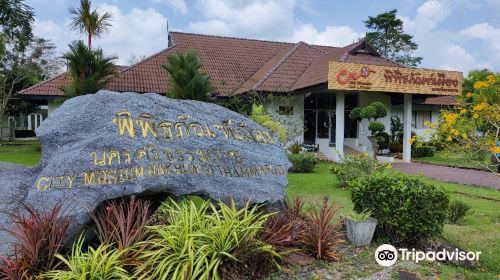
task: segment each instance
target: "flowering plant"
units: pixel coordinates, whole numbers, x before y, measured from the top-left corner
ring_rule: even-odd
[[[438,128],[438,132],[450,143],[454,143],[457,145],[450,145],[454,150],[463,152],[459,154],[478,156],[472,158],[477,159],[479,164],[490,170],[499,165],[500,161],[497,155],[500,153],[499,141],[500,129],[500,73],[488,75],[486,78],[478,80],[474,82],[472,91],[466,93],[458,98],[458,104],[455,108],[442,111],[442,121]],[[484,161],[484,155],[490,154],[492,159],[491,163]]]

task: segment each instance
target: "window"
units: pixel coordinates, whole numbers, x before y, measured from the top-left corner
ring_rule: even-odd
[[[293,115],[293,106],[279,106],[278,109],[278,114],[283,115]]]
[[[412,127],[414,127],[416,129],[422,129],[429,128],[424,124],[432,121],[432,112],[430,111],[414,111],[413,114],[412,123]]]

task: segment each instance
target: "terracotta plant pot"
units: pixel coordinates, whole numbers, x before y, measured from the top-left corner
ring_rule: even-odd
[[[377,223],[376,219],[370,217],[366,220],[362,221],[353,221],[348,218],[346,223],[347,235],[348,240],[357,247],[366,246],[370,245]]]

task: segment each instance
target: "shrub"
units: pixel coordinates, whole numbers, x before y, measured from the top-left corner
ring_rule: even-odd
[[[309,173],[313,171],[314,167],[317,163],[318,161],[313,155],[305,154],[289,154],[288,157],[290,161],[293,165],[290,170],[290,172],[301,173]]]
[[[70,221],[67,216],[61,213],[62,204],[59,203],[54,206],[50,212],[43,213],[35,210],[28,206],[24,207],[28,215],[20,214],[13,214],[11,217],[14,225],[12,230],[8,231],[17,239],[13,245],[15,254],[13,258],[2,261],[0,261],[0,273],[3,278],[12,279],[24,279],[23,277],[17,278],[20,274],[26,277],[32,277],[46,271],[57,268],[59,263],[55,256],[62,249],[64,235],[66,234]]]
[[[346,187],[348,183],[354,180],[368,176],[378,171],[383,169],[386,165],[382,164],[375,160],[369,157],[365,154],[347,156],[341,161],[332,165],[331,170],[333,174],[335,174],[338,180],[341,187]]]
[[[448,220],[452,223],[456,223],[460,221],[469,212],[470,208],[470,206],[465,203],[461,201],[456,200],[452,200],[449,205],[448,212]]]
[[[345,243],[341,238],[341,233],[339,230],[340,223],[332,224],[332,219],[339,209],[335,203],[329,203],[327,197],[325,197],[319,209],[313,207],[306,216],[304,220],[304,225],[300,233],[300,241],[305,252],[318,259],[338,261],[339,257],[333,252],[333,249],[340,244]]]
[[[183,203],[177,203],[172,200],[162,205],[159,211],[165,215],[168,224],[149,227],[152,237],[148,240],[139,244],[145,248],[138,257],[143,262],[138,268],[136,272],[137,279],[219,279],[219,267],[227,262],[238,261],[240,257],[250,254],[260,253],[278,256],[272,247],[257,240],[257,235],[270,215],[264,215],[259,212],[257,207],[246,206],[238,210],[234,204],[227,205],[222,203],[215,205],[209,202],[205,202],[200,206],[196,206],[191,200]]]
[[[379,150],[381,150],[388,149],[390,140],[390,137],[388,133],[381,131],[383,132],[380,132],[376,135],[377,143],[379,146]]]
[[[148,201],[143,201],[132,196],[129,200],[114,201],[106,204],[98,209],[95,214],[91,215],[95,225],[95,232],[101,243],[109,245],[121,250],[131,247],[138,242],[146,239],[146,227],[151,221],[150,205]]]
[[[289,151],[293,154],[299,154],[301,150],[301,146],[302,146],[300,142],[296,141],[294,141],[288,148]]]
[[[102,245],[96,248],[89,247],[87,252],[83,252],[84,237],[80,237],[78,241],[74,244],[71,252],[68,258],[57,254],[57,257],[67,266],[67,270],[56,270],[50,271],[44,274],[47,279],[66,280],[95,279],[124,280],[131,279],[127,271],[122,267],[121,256],[124,251],[118,251],[113,249],[108,245]]]
[[[402,153],[403,151],[403,144],[398,142],[391,142],[388,147],[391,153]]]
[[[423,157],[431,157],[434,155],[435,149],[434,147],[428,146],[416,146],[412,148],[412,157],[418,158]]]
[[[400,244],[411,245],[435,236],[441,232],[447,215],[449,199],[445,192],[417,178],[409,177],[402,174],[375,174],[371,176],[351,182],[349,186],[351,191],[351,198],[354,205],[354,210],[359,212],[366,209],[372,211],[372,216],[378,220],[378,223],[376,232],[377,236],[389,239],[394,244]]]
[[[383,123],[379,122],[371,122],[368,126],[368,130],[370,131],[372,135],[376,135],[384,131],[385,129],[385,125]]]

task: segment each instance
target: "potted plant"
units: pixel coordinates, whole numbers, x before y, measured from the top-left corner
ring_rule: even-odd
[[[349,241],[357,247],[366,246],[370,244],[377,224],[377,220],[371,217],[372,213],[371,211],[365,210],[360,213],[354,213],[347,217],[346,230],[347,228],[347,237]]]

